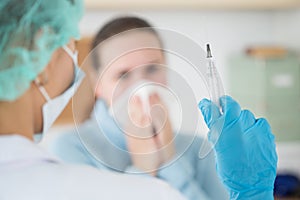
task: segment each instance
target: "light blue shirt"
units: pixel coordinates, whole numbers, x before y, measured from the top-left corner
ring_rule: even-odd
[[[64,133],[58,133],[59,136],[50,142],[49,150],[65,161],[75,164],[84,164],[93,166],[100,169],[112,170],[121,172],[132,171],[132,166],[130,156],[127,151],[126,142],[122,132],[108,113],[107,108],[103,101],[97,100],[91,119],[82,124],[77,128]],[[181,134],[177,134],[175,137],[176,155],[170,163],[158,170],[157,177],[167,182],[172,186],[177,189],[190,200],[221,200],[230,199],[224,187],[219,180],[216,173],[215,161],[213,152],[203,159],[199,159],[198,155],[202,140],[201,138],[193,135]]]

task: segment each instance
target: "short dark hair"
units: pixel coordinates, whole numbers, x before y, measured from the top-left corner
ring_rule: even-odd
[[[112,20],[108,22],[101,28],[92,41],[91,50],[95,49],[99,44],[107,39],[116,35],[123,32],[135,29],[142,28],[149,28],[146,30],[152,33],[156,36],[162,46],[162,43],[159,36],[157,32],[150,23],[149,23],[145,20],[137,17],[127,16],[125,17],[119,17]],[[92,56],[93,65],[96,70],[98,70],[100,66],[99,60],[99,56],[97,53],[93,53]]]

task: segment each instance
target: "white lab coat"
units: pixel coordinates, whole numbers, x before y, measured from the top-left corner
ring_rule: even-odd
[[[161,199],[168,200],[182,200],[183,198],[178,192],[174,190],[166,183],[150,177],[142,177],[131,175],[125,175],[103,171],[84,166],[76,166],[63,164],[57,159],[53,157],[41,148],[29,140],[21,136],[15,135],[9,136],[0,136],[0,200],[72,200],[117,199],[132,200],[136,199],[151,200],[157,200]]]

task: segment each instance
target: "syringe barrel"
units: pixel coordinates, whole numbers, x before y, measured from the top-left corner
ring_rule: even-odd
[[[215,66],[215,64],[212,58],[208,58],[208,62],[207,71],[208,87],[210,95],[211,101],[221,108],[220,103],[219,101],[220,97],[224,95],[224,93],[222,89],[222,85],[220,77]]]

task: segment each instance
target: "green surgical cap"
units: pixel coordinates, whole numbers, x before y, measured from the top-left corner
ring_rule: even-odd
[[[31,83],[37,76],[47,65],[54,51],[58,48],[68,43],[71,38],[79,39],[79,31],[78,24],[83,12],[83,4],[82,0],[1,0],[0,3],[0,101],[14,101],[23,94],[29,87]]]

